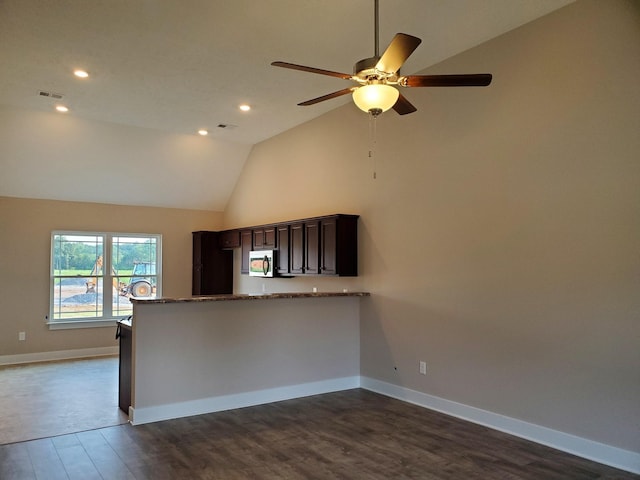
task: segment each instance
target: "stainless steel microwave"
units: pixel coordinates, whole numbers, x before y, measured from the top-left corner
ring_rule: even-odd
[[[249,276],[266,277],[274,277],[274,257],[275,252],[272,250],[258,250],[249,252]]]

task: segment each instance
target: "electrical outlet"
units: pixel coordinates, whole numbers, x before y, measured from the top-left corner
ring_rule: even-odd
[[[26,339],[26,332],[22,332],[24,331],[18,333],[18,340],[21,341],[25,341]]]
[[[427,371],[427,366],[425,361],[420,361],[419,364],[419,370],[420,374],[425,375],[426,375]]]

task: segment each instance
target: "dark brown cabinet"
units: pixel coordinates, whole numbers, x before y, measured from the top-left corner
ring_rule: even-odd
[[[320,273],[320,249],[319,226],[319,221],[310,221],[305,223],[304,258],[304,273],[310,275],[316,275]]]
[[[337,219],[333,217],[320,220],[320,243],[321,247],[320,256],[321,260],[320,273],[326,275],[333,275],[337,274]]]
[[[277,250],[276,257],[276,267],[275,272],[279,275],[290,275],[290,255],[289,238],[290,226],[287,224],[275,226]]]
[[[241,248],[241,259],[240,271],[244,274],[249,274],[249,251],[254,250],[277,250],[275,274],[283,276],[316,275],[339,276],[357,276],[357,223],[359,216],[337,214],[326,216],[285,222],[277,224],[257,226],[221,232],[221,248],[238,248],[228,246],[235,244]]]
[[[272,225],[264,228],[263,248],[268,249],[273,249],[277,248],[277,243],[276,226]]]
[[[240,230],[241,256],[241,266],[240,270],[242,274],[249,274],[249,253],[252,249],[253,241],[253,235],[252,230]]]
[[[357,243],[357,216],[345,215],[338,215],[321,218],[320,222],[320,274],[325,275],[357,276],[357,258],[358,254]]]
[[[253,229],[253,250],[268,249],[276,249],[276,226],[272,225]]]
[[[289,249],[290,269],[290,273],[294,275],[300,275],[305,273],[305,238],[304,236],[305,232],[304,223],[295,223],[290,225],[290,240]]]
[[[233,251],[220,249],[219,244],[219,232],[200,231],[198,232],[193,232],[193,260],[192,283],[192,295],[206,295],[225,294],[232,293],[233,287]]]
[[[119,339],[119,397],[118,404],[120,409],[129,415],[129,408],[131,404],[132,356],[132,330],[130,320],[118,321],[116,339]]]
[[[240,230],[230,230],[228,231],[220,232],[219,237],[219,247],[225,249],[232,248],[236,248],[240,247]]]
[[[260,229],[256,229],[252,230],[253,239],[252,241],[253,249],[255,250],[259,250],[264,248],[264,231],[261,227]]]

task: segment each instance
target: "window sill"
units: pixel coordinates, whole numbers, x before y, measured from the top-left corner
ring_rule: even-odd
[[[50,330],[77,329],[89,328],[116,327],[116,321],[119,319],[102,319],[100,320],[84,320],[66,321],[62,321],[46,322]]]

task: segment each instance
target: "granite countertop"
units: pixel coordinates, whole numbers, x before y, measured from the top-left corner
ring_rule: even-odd
[[[130,316],[125,318],[117,320],[117,323],[122,326],[124,327],[131,328],[132,326],[132,317]]]
[[[172,298],[168,297],[148,299],[136,298],[130,298],[130,301],[135,304],[164,303],[177,303],[200,302],[228,301],[245,300],[260,300],[283,299],[309,298],[322,297],[365,297],[371,294],[367,292],[291,292],[287,293],[272,293],[250,294],[227,294],[207,296],[199,296],[179,298]]]

